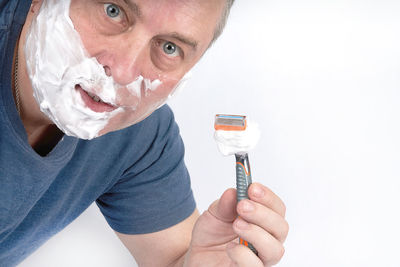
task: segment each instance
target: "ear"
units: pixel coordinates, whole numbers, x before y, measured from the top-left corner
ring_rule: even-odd
[[[30,8],[30,12],[35,13],[37,13],[39,10],[42,4],[43,0],[33,0]]]

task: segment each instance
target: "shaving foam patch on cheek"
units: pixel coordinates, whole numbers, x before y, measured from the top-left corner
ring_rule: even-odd
[[[126,87],[131,94],[137,96],[137,97],[141,97],[141,89],[143,80],[143,76],[139,75],[134,82],[133,82],[126,86]]]
[[[217,143],[219,151],[226,156],[237,154],[244,154],[251,150],[255,147],[259,140],[260,136],[260,131],[257,123],[247,120],[247,128],[243,131],[231,131],[219,130],[215,131],[214,137]]]
[[[149,92],[154,91],[163,83],[158,79],[152,81],[149,79],[144,79],[145,91],[145,96],[148,96],[149,94]]]
[[[189,71],[182,77],[171,91],[165,99],[161,99],[158,101],[154,103],[154,110],[159,108],[165,104],[166,102],[180,93],[186,85],[188,80],[190,79],[192,75],[191,71]],[[157,83],[154,84],[158,87],[160,85]]]
[[[177,92],[182,90],[186,84],[187,80],[192,76],[191,72],[189,71],[181,78],[170,92],[169,94],[163,97],[151,99],[151,103],[148,103],[145,110],[141,112],[139,117],[135,121],[138,122],[142,120],[151,114],[152,112],[161,107],[169,100],[174,96],[175,96]],[[150,80],[146,81],[146,79],[144,79],[145,84],[145,88],[147,83],[146,96],[147,96],[151,97],[151,92],[155,92],[162,83],[163,82],[157,79],[152,81],[153,82],[149,82]]]
[[[149,115],[150,113],[164,105],[167,101],[174,97],[180,92],[181,92],[186,85],[188,80],[192,77],[192,75],[191,71],[189,71],[181,78],[167,96],[162,98],[157,99],[149,106],[148,111],[142,117],[142,118]],[[163,82],[157,79],[150,82],[150,80],[146,79],[144,79],[146,90],[146,96],[150,96],[150,92],[154,92],[162,83]]]

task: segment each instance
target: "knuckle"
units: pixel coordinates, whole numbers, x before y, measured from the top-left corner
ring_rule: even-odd
[[[283,230],[283,235],[286,237],[289,231],[290,227],[288,222],[286,221],[284,221]]]
[[[269,266],[276,265],[283,257],[285,253],[285,248],[283,246],[279,246],[279,248],[276,248],[273,253],[274,254],[269,255],[265,261],[264,261],[268,267]]]
[[[285,249],[282,245],[281,248],[279,251],[279,258],[278,256],[279,260],[281,260],[285,253]]]
[[[281,245],[279,249],[277,249],[277,250],[274,258],[272,262],[274,263],[272,264],[277,264],[283,257],[285,253],[285,248],[282,246]]]
[[[284,217],[285,215],[287,210],[286,206],[282,201],[282,213]]]
[[[280,226],[279,232],[278,230],[276,233],[277,235],[275,236],[277,240],[281,243],[284,243],[287,237],[289,230],[289,225],[287,221],[283,221]]]

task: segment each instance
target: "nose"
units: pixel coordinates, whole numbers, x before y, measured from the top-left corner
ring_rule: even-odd
[[[133,42],[131,41],[119,42],[116,46],[104,48],[96,57],[98,61],[103,67],[106,75],[113,77],[114,81],[121,85],[126,85],[136,80],[138,76],[142,73],[143,65],[143,58],[145,50],[147,46],[146,42],[141,40],[137,40]]]

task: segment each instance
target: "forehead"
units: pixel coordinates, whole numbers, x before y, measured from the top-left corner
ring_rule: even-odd
[[[205,43],[206,47],[213,37],[216,26],[220,19],[225,4],[225,0],[120,0],[130,7],[128,11],[135,13],[138,18],[138,22],[144,24],[150,31],[159,33],[172,32],[184,33],[186,35],[190,35],[200,43]]]

